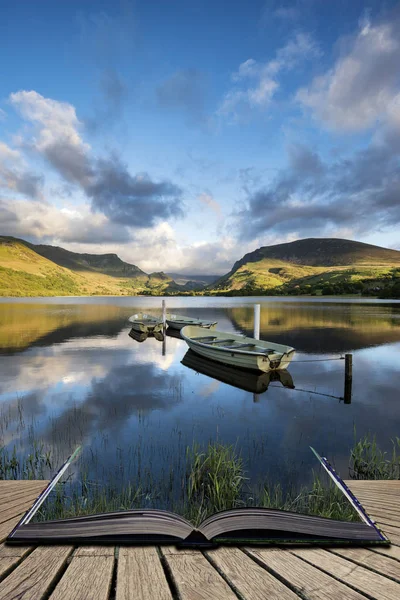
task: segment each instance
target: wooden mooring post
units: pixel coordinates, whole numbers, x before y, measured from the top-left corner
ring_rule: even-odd
[[[345,371],[344,394],[344,404],[351,404],[352,390],[352,362],[353,354],[345,354]]]

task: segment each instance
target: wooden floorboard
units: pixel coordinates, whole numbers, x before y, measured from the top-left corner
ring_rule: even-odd
[[[69,565],[50,597],[50,600],[107,600],[109,596],[112,580],[114,561],[114,548],[92,547],[89,551],[75,552]]]
[[[200,551],[187,552],[165,553],[164,556],[170,570],[181,600],[237,600],[238,596],[233,591],[217,571]]]
[[[68,558],[72,551],[72,547],[64,546],[37,547],[24,561],[22,561],[0,584],[0,600],[40,600],[48,595],[49,591],[66,564]]]
[[[166,578],[159,554],[155,547],[145,547],[120,547],[118,559],[116,600],[130,600],[134,598],[138,600],[152,600],[156,598],[160,600],[172,600],[173,596],[170,587]]]
[[[306,563],[286,549],[266,548],[254,548],[248,547],[246,551],[272,573],[277,575],[301,595],[305,596],[311,600],[365,600],[365,597],[359,593],[312,566]]]
[[[209,559],[232,585],[243,597],[258,600],[298,600],[298,595],[287,586],[272,575],[253,560],[241,550],[237,548],[226,547],[222,547],[206,553]]]
[[[367,597],[379,600],[398,600],[400,596],[400,481],[356,481],[347,483],[370,515],[393,543],[390,547],[378,546],[366,548],[245,548],[223,547],[205,552],[186,549],[180,550],[174,546],[154,547],[114,546],[43,546],[34,547],[0,544],[0,600],[87,600],[131,600],[211,600],[268,600],[294,600],[298,598],[313,600],[361,600]],[[0,481],[0,541],[4,540],[48,482],[42,481]]]
[[[399,600],[400,594],[400,584],[380,574],[378,574],[368,569],[333,553],[321,548],[303,548],[293,550],[293,554],[313,565],[346,584],[375,599],[390,600]]]

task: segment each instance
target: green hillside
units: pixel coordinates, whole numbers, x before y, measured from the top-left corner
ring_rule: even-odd
[[[389,297],[400,297],[400,252],[350,240],[332,239],[315,239],[311,238],[290,243],[260,248],[246,255],[235,263],[231,271],[207,288],[211,293],[237,295],[267,294],[272,295],[293,295],[310,294],[314,295],[361,294]]]
[[[135,265],[123,262],[116,254],[104,254],[100,255],[71,252],[60,247],[48,245],[36,245],[20,240],[25,245],[34,250],[37,254],[50,260],[58,265],[75,271],[92,272],[102,273],[116,277],[146,277],[147,275]]]
[[[0,296],[55,296],[78,295],[159,295],[184,289],[163,273],[146,274],[137,267],[122,261],[114,254],[98,255],[77,254],[56,247],[46,246],[36,246],[19,239],[8,237],[0,237]],[[38,247],[41,253],[35,252]]]

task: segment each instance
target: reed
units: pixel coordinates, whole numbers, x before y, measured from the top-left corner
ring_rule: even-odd
[[[376,436],[371,436],[371,434],[366,434],[356,443],[351,451],[349,468],[351,477],[355,479],[400,479],[400,438],[396,436],[395,440],[391,440],[392,446],[392,450],[391,455],[381,450],[376,441]]]
[[[187,499],[183,508],[184,514],[196,525],[213,513],[243,505],[243,485],[245,481],[245,475],[243,459],[237,454],[234,446],[228,446],[218,443],[214,444],[210,443],[204,452],[197,445],[187,450],[187,458],[190,465],[186,481]]]

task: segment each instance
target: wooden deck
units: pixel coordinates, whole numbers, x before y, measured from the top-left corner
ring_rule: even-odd
[[[212,551],[178,550],[174,547],[92,547],[54,546],[20,547],[0,544],[0,600],[170,600],[177,598],[184,600],[226,600],[230,599],[273,600],[294,600],[299,598],[314,600],[361,600],[367,598],[381,600],[400,600],[400,481],[352,481],[347,483],[393,543],[390,548],[359,549],[281,548],[219,548]],[[2,542],[47,482],[23,481],[0,481],[0,541]]]

